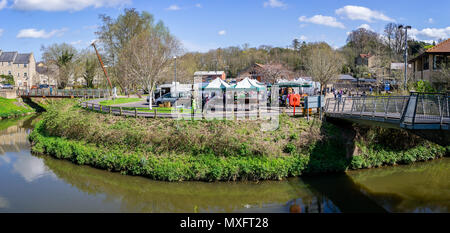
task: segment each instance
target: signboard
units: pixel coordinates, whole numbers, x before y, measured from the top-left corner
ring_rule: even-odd
[[[305,98],[305,107],[306,109],[313,108],[319,108],[325,106],[325,97],[323,96],[308,96],[306,97]]]

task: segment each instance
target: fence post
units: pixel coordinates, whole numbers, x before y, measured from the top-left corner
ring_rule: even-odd
[[[366,99],[367,98],[363,97],[362,96],[363,100],[361,107],[360,117],[362,117],[362,115],[365,105],[365,101]]]
[[[122,107],[119,107],[120,113],[120,117],[122,114]]]
[[[377,104],[376,106],[377,97],[374,97],[373,102],[374,100],[373,105],[373,110],[372,117],[375,117],[376,108]]]
[[[102,110],[102,105],[100,105],[100,112],[104,112]]]
[[[112,108],[113,107],[109,106],[109,113],[111,116],[112,112]]]
[[[92,110],[94,111],[95,110],[94,107],[94,103],[92,103]]]
[[[135,118],[137,118],[137,108],[135,106]]]
[[[443,123],[443,107],[441,107],[441,103],[440,100],[439,95],[437,96],[438,100],[438,105],[440,117],[440,125],[444,124]]]
[[[387,117],[388,111],[389,101],[390,103],[390,99],[388,96],[387,100],[387,104],[385,106],[385,120]]]
[[[157,116],[157,108],[155,108],[154,111],[154,117],[156,120]]]

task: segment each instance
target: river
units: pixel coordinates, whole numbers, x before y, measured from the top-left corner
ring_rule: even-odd
[[[322,176],[289,178],[283,181],[245,182],[217,182],[213,183],[197,182],[172,183],[155,181],[141,177],[126,176],[89,167],[75,165],[69,162],[55,159],[48,156],[36,156],[31,154],[27,135],[31,132],[33,123],[38,120],[34,115],[25,118],[0,121],[0,212],[299,212],[306,213],[363,212],[450,212],[450,157],[433,161],[409,165],[347,172],[347,174],[333,174]]]

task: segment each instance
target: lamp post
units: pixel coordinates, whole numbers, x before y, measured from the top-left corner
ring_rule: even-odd
[[[411,26],[407,26],[399,25],[398,28],[400,30],[405,29],[405,37],[404,60],[405,65],[404,78],[404,89],[406,92],[407,88],[407,64],[408,54],[408,50],[407,37],[408,39],[407,33],[408,29],[411,29]]]
[[[176,65],[176,61],[177,57],[175,55],[174,57],[174,78],[175,84],[174,82],[175,86],[175,96],[177,93],[177,76]]]

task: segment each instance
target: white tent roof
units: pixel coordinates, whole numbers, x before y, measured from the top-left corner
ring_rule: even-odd
[[[265,86],[259,84],[254,80],[250,79],[247,77],[241,81],[236,84],[235,87],[236,88],[248,89],[253,88],[265,88]]]
[[[214,89],[227,88],[228,88],[232,87],[221,79],[220,78],[216,78],[216,79],[210,82],[205,88],[206,89]]]

